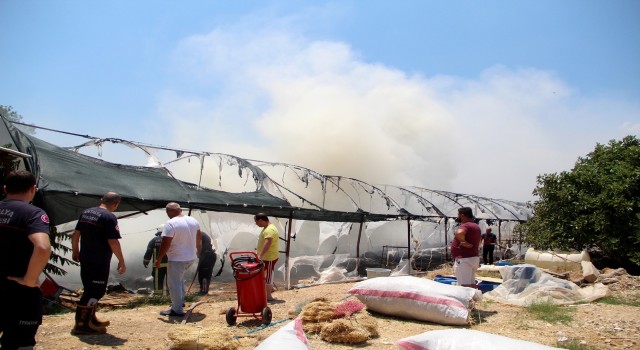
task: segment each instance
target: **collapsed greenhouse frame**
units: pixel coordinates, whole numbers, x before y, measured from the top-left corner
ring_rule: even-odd
[[[411,186],[373,185],[357,179],[340,176],[324,175],[310,169],[295,165],[246,159],[226,154],[194,151],[146,144],[115,138],[99,138],[29,125],[34,128],[76,136],[89,140],[74,147],[58,147],[23,132],[3,117],[4,130],[0,130],[3,142],[32,157],[24,159],[24,167],[33,172],[39,180],[39,190],[35,202],[49,214],[53,226],[76,220],[82,210],[93,205],[107,191],[119,192],[123,199],[118,210],[123,218],[143,214],[156,209],[163,209],[167,202],[174,201],[191,210],[200,210],[223,213],[254,214],[264,212],[273,217],[285,219],[285,265],[285,281],[289,287],[291,248],[297,232],[293,232],[294,221],[328,222],[358,224],[355,252],[347,252],[355,256],[357,270],[361,255],[361,239],[365,225],[389,222],[406,222],[406,246],[394,245],[394,249],[406,249],[409,260],[414,259],[417,251],[414,234],[414,230],[422,230],[421,223],[428,223],[439,230],[444,240],[445,259],[449,259],[447,247],[458,208],[464,206],[472,207],[477,218],[487,226],[497,226],[498,241],[502,241],[504,223],[521,223],[532,217],[532,209],[529,204]],[[99,157],[107,145],[125,146],[144,155],[146,165],[127,165],[106,161],[80,152],[91,148]],[[334,253],[338,250],[338,239]],[[6,136],[11,142],[4,142]]]

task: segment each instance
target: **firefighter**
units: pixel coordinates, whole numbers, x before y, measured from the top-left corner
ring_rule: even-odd
[[[143,264],[146,269],[151,261],[152,263],[152,272],[154,293],[162,294],[165,283],[165,279],[167,272],[167,256],[164,257],[161,262],[160,267],[156,268],[155,263],[162,241],[161,235],[165,225],[161,223],[157,228],[155,235],[149,242],[143,258]]]

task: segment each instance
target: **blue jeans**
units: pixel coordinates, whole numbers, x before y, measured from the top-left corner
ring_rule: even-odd
[[[194,262],[195,260],[190,261],[168,261],[167,276],[168,288],[170,293],[171,303],[171,309],[177,313],[183,313],[183,304],[185,300],[186,291],[185,287],[184,274]]]

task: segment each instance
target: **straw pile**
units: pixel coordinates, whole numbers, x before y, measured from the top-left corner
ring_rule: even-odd
[[[366,312],[362,311],[365,305],[356,300],[348,300],[335,304],[323,298],[319,298],[312,301],[304,306],[299,316],[302,319],[304,331],[308,333],[319,334],[322,340],[332,343],[361,344],[372,338],[379,336],[377,321]]]
[[[186,325],[182,325],[167,334],[173,343],[170,349],[175,350],[236,350],[240,347],[240,343],[232,337],[230,333],[224,329],[213,327],[195,327]]]

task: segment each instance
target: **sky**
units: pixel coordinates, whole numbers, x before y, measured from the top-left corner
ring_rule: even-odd
[[[349,176],[374,184],[415,186],[517,201],[532,201],[537,175],[570,170],[579,156],[585,157],[598,144],[640,133],[640,2],[635,0],[435,1],[199,1],[138,0],[134,1],[0,0],[0,105],[12,106],[29,124],[99,137],[111,137],[177,148],[230,154],[251,159],[296,164],[325,174]],[[59,135],[38,131],[36,136],[61,146],[69,146]]]

